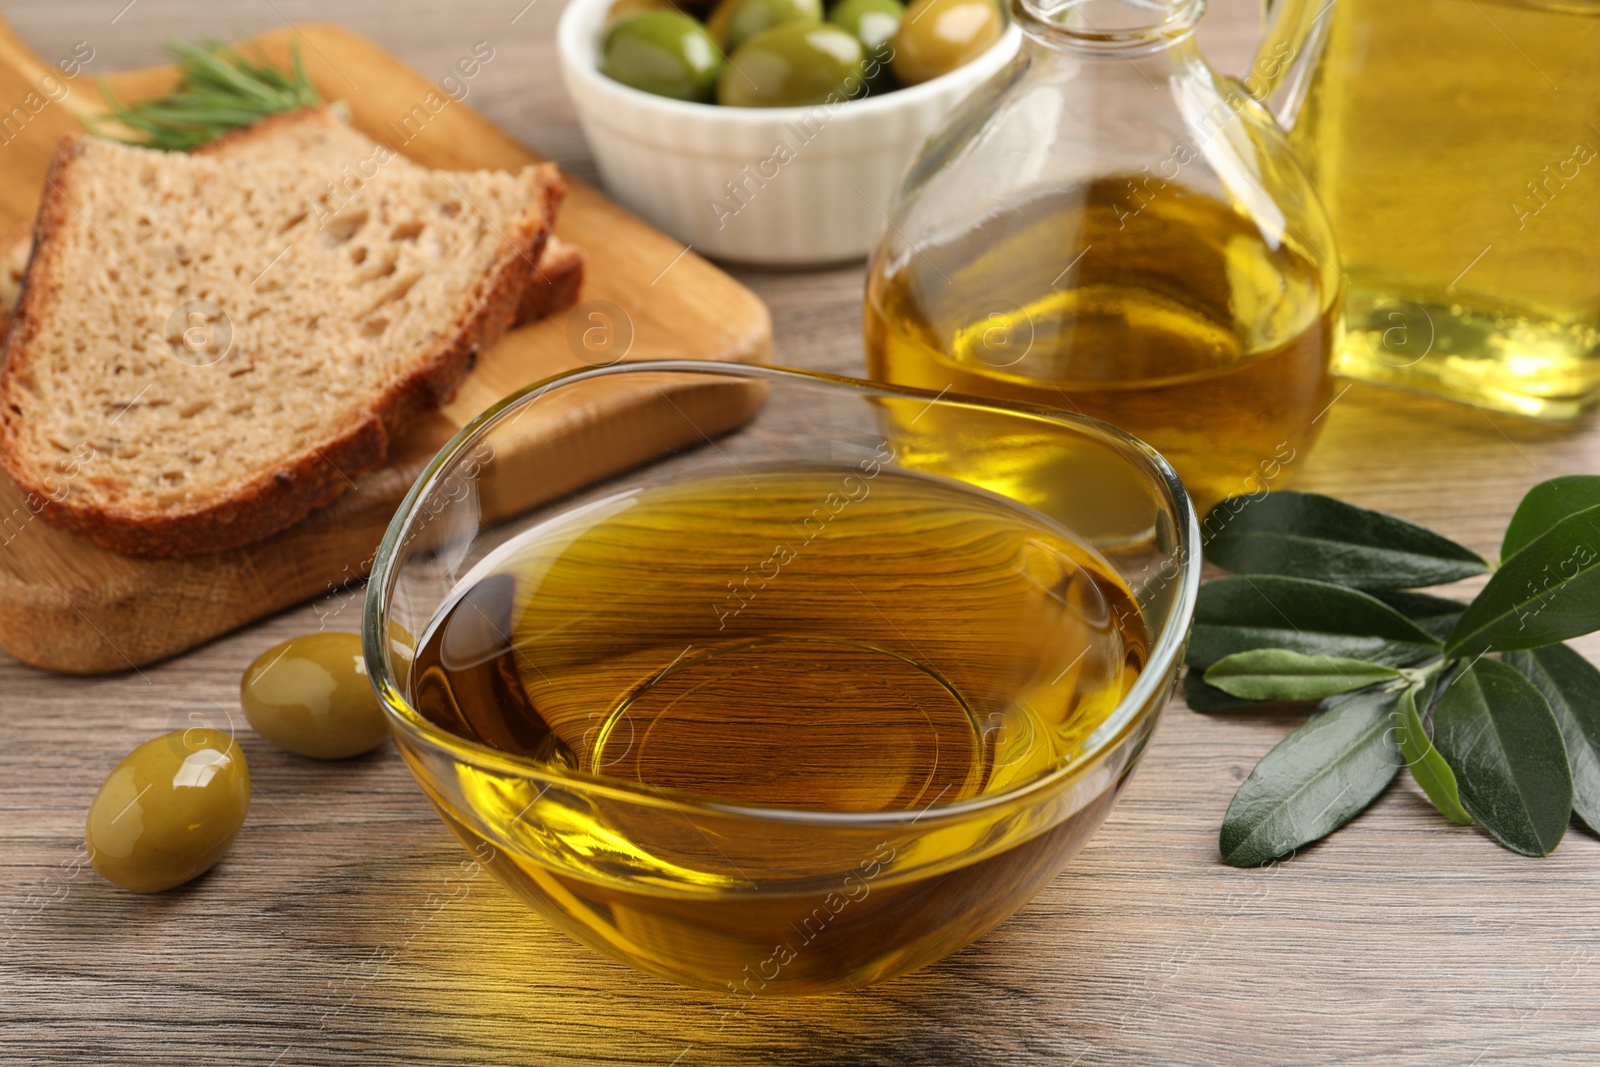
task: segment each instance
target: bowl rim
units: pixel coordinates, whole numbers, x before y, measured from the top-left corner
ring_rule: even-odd
[[[569,0],[559,17],[556,36],[559,61],[571,76],[581,80],[588,90],[640,107],[654,108],[665,114],[732,127],[757,128],[783,124],[832,105],[827,103],[775,108],[728,107],[711,103],[684,101],[648,93],[605,77],[598,68],[599,40],[589,39],[589,16],[597,9],[608,7],[615,0]],[[989,48],[958,68],[925,82],[881,95],[843,101],[837,107],[833,120],[846,113],[863,119],[911,107],[971,81],[973,88],[1003,67],[1021,47],[1022,31],[1015,21],[1008,18],[1000,36]]]
[[[959,820],[1051,790],[1097,766],[1138,723],[1181,661],[1195,614],[1202,565],[1199,521],[1184,485],[1166,459],[1150,445],[1110,423],[1053,407],[906,387],[793,367],[675,359],[624,362],[563,372],[509,393],[465,425],[432,457],[395,512],[374,555],[363,604],[361,633],[365,669],[391,727],[428,745],[471,754],[475,765],[542,782],[545,789],[561,786],[640,805],[696,810],[745,820],[853,828],[875,827],[902,828],[930,817],[930,822]],[[1134,685],[1074,755],[1047,772],[1008,790],[917,810],[878,812],[844,812],[735,803],[704,794],[632,783],[585,772],[554,768],[471,741],[431,723],[403,697],[387,666],[384,619],[393,577],[390,569],[421,501],[465,450],[496,425],[546,393],[584,381],[618,374],[686,373],[845,388],[859,396],[911,399],[1051,419],[1106,438],[1140,460],[1168,493],[1174,525],[1177,596],[1168,622],[1154,638],[1148,661]],[[1164,709],[1164,702],[1149,709],[1152,716]]]

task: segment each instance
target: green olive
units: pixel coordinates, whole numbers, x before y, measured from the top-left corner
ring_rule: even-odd
[[[891,44],[893,51],[891,66],[894,74],[905,85],[919,84],[958,68],[984,52],[1002,35],[1003,21],[999,10],[991,0],[914,0]]]
[[[366,672],[360,636],[348,633],[326,632],[301,636],[282,643],[262,654],[246,671],[241,682],[240,699],[246,717],[254,731],[275,746],[293,753],[321,759],[344,759],[373,749],[387,737],[387,725]]]
[[[728,21],[744,0],[719,0],[704,22],[705,27],[715,41],[722,47],[726,46]]]
[[[717,43],[699,22],[677,11],[655,11],[629,16],[613,25],[605,36],[601,69],[608,77],[641,91],[686,101],[705,102],[711,100],[723,62]]]
[[[871,59],[880,59],[888,53],[891,41],[903,21],[906,8],[897,0],[841,0],[828,11],[828,21],[844,28],[855,36]]]
[[[756,34],[773,27],[789,23],[817,23],[823,20],[822,0],[722,0],[707,23],[708,29],[723,42],[726,50],[731,53]]]
[[[208,728],[193,728],[157,737],[138,746],[115,767],[100,788],[87,813],[85,841],[92,866],[111,883],[136,892],[158,892],[187,882],[204,873],[222,858],[245,821],[250,799],[249,773],[243,754],[226,733]]]
[[[731,57],[718,83],[718,102],[725,105],[752,107],[808,106],[859,96],[865,84],[865,54],[857,38],[840,27],[824,23],[788,23],[759,33],[744,43]]]
[[[635,15],[652,12],[669,12],[677,10],[676,5],[669,0],[616,0],[607,11],[605,26],[607,30],[621,21]]]

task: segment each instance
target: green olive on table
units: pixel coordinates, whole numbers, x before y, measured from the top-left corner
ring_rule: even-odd
[[[245,821],[250,801],[249,771],[242,752],[226,733],[208,728],[194,728],[163,735],[139,745],[111,771],[90,805],[84,837],[91,865],[110,882],[135,892],[157,892],[188,882],[211,868],[224,855]]]
[[[366,673],[360,636],[348,633],[324,632],[294,638],[271,648],[252,663],[243,676],[240,689],[241,706],[252,728],[271,744],[295,754],[322,759],[345,759],[373,749],[388,736],[384,717]]]
[[[722,0],[707,21],[707,29],[722,42],[726,51],[731,53],[756,34],[773,27],[789,23],[817,23],[823,21],[823,8],[821,0]]]
[[[890,62],[894,74],[905,86],[920,84],[956,69],[983,53],[1002,35],[1003,22],[1000,10],[992,0],[916,0],[906,10],[904,19],[892,41],[893,56]]]
[[[630,16],[614,24],[604,36],[601,69],[606,76],[641,91],[686,101],[707,102],[712,97],[722,65],[721,51],[707,30],[693,18],[675,11],[652,11]]]
[[[897,0],[841,0],[828,11],[827,20],[852,33],[862,45],[870,59],[882,59],[889,51],[891,41],[901,25],[905,14],[905,7]]]
[[[719,104],[747,107],[811,106],[834,100],[847,100],[860,94],[864,85],[866,55],[859,41],[848,31],[828,23],[788,23],[764,31],[749,39],[731,56],[719,80],[717,97]]]

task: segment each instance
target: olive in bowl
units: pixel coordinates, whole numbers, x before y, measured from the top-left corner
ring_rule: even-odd
[[[866,54],[857,38],[839,26],[823,23],[789,22],[764,31],[748,39],[731,57],[718,80],[717,100],[720,104],[744,107],[790,107],[816,105],[833,100],[847,100],[863,91],[866,80]]]
[[[618,22],[635,15],[652,12],[671,12],[679,10],[670,0],[615,0],[608,11],[606,22],[607,30]]]
[[[731,53],[756,34],[786,23],[814,23],[822,21],[823,11],[820,0],[721,0],[706,22],[706,29],[722,43],[726,51]]]
[[[719,0],[702,23],[683,10],[686,0],[613,0],[606,14],[600,69],[607,77],[641,91],[680,100],[746,107],[812,106],[824,102],[842,102],[926,82],[963,66],[992,47],[1005,29],[1005,18],[996,0],[916,0],[908,10],[899,0],[838,0],[824,13],[823,0]],[[856,42],[856,49],[843,43],[845,35]]]
[[[891,41],[902,26],[906,8],[896,0],[840,0],[828,12],[827,20],[851,33],[860,42],[870,58],[881,61],[886,59],[891,50]]]
[[[1000,37],[1005,27],[1004,19],[993,0],[914,0],[893,39],[890,66],[896,78],[904,85],[917,85],[955,70],[988,50]]]
[[[651,94],[692,102],[706,102],[712,99],[723,64],[722,51],[702,23],[678,11],[650,11],[618,19],[607,32],[602,52],[601,70],[615,81]]]

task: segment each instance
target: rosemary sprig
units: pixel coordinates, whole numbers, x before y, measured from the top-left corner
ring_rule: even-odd
[[[99,83],[115,123],[136,136],[113,135],[126,142],[169,151],[186,151],[272,115],[323,102],[308,77],[297,42],[292,48],[292,72],[283,72],[262,56],[259,62],[248,59],[237,50],[215,39],[200,46],[184,41],[171,41],[168,47],[176,54],[183,77],[176,89],[165,97],[132,105],[119,101],[102,77]]]

